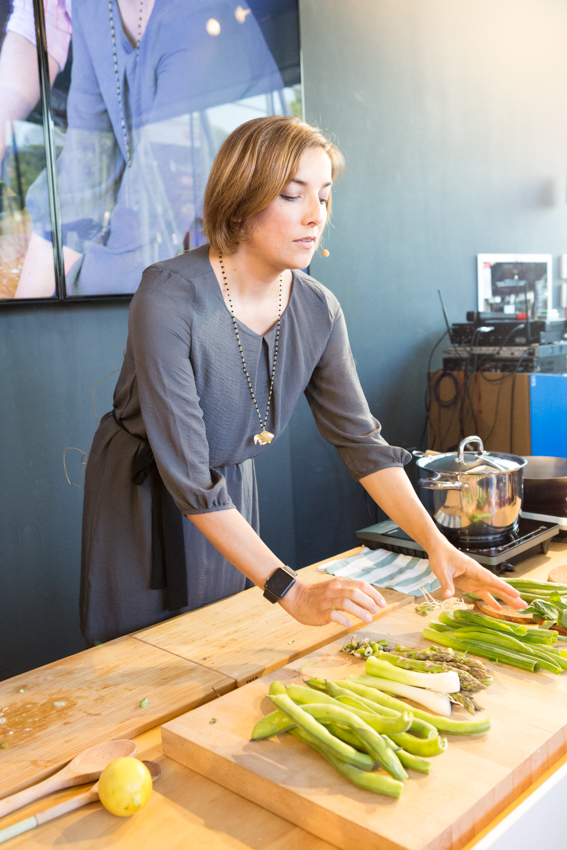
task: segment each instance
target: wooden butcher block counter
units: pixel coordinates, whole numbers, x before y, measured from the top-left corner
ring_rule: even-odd
[[[249,741],[254,724],[274,707],[267,697],[270,682],[275,678],[301,685],[310,676],[339,679],[364,673],[364,661],[340,652],[342,641],[338,641],[216,701],[214,706],[203,706],[162,726],[163,752],[204,775],[345,850],[357,850],[361,847],[383,850],[459,850],[564,754],[567,741],[567,675],[533,674],[504,665],[487,665],[493,670],[494,683],[477,697],[492,722],[488,734],[466,737],[450,736],[447,752],[432,759],[430,776],[411,773],[398,802],[354,787],[317,754],[289,735],[262,742]],[[407,606],[363,631],[375,640],[385,637],[392,643],[427,647],[420,634],[427,620],[415,613],[414,606]],[[463,708],[454,712],[455,717],[470,718]]]
[[[228,600],[0,684],[0,701],[27,695],[29,705],[34,687],[42,692],[33,696],[51,699],[54,670],[60,673],[59,686],[67,679],[67,697],[74,700],[73,687],[84,687],[73,677],[102,650],[111,653],[115,644],[123,655],[95,671],[103,706],[85,727],[85,693],[79,693],[78,711],[71,706],[59,726],[44,728],[30,747],[0,751],[1,797],[14,788],[37,781],[76,754],[82,747],[110,737],[133,735],[152,725],[157,727],[139,736],[139,757],[157,759],[163,771],[146,808],[130,819],[116,819],[95,803],[10,841],[12,847],[72,846],[84,850],[107,847],[128,850],[161,846],[176,850],[190,846],[205,850],[229,850],[260,847],[264,850],[325,850],[344,845],[343,831],[326,829],[325,838],[317,837],[319,814],[296,825],[304,803],[274,811],[273,801],[261,795],[255,803],[248,789],[219,771],[214,735],[234,737],[231,705],[242,705],[246,711],[235,726],[246,750],[252,725],[264,709],[262,692],[267,691],[266,674],[293,679],[307,662],[316,663],[312,670],[332,674],[327,668],[351,659],[336,652],[346,631],[331,625],[322,646],[319,631],[270,617],[279,606],[263,607],[260,592],[254,589]],[[350,786],[341,793],[355,802],[354,807],[387,811],[388,843],[359,842],[358,847],[415,847],[432,849],[472,847],[482,829],[492,825],[491,819],[507,805],[513,805],[550,764],[554,765],[565,751],[564,718],[567,714],[567,674],[559,678],[543,672],[524,680],[522,672],[503,666],[496,668],[496,680],[481,701],[493,716],[493,731],[477,740],[451,738],[448,752],[432,761],[431,776],[408,779],[401,801],[357,801],[359,790]],[[388,634],[415,644],[427,619],[414,615],[412,598],[392,596],[381,622],[358,629],[360,633]],[[205,735],[209,763],[216,762],[214,781],[206,777],[209,770],[202,755],[190,768],[162,754],[158,724],[177,715],[164,734],[186,727],[181,736]],[[517,567],[517,574],[546,579],[550,567],[567,562],[567,544],[553,543],[549,552]],[[81,789],[68,789],[16,812],[0,821],[0,829],[78,793]],[[320,798],[336,793],[335,777],[325,772]],[[308,769],[306,779],[299,772],[291,786],[308,788],[314,772]],[[407,816],[398,833],[394,828],[396,808],[402,805]],[[239,762],[233,739],[222,758]],[[271,742],[258,742],[259,760],[264,761]],[[301,764],[312,764],[310,751],[301,752]],[[139,687],[128,681],[128,669],[135,671]],[[345,814],[340,810],[329,815],[331,825]],[[116,707],[116,728],[112,728],[110,706]],[[306,570],[314,581],[327,579],[312,570]],[[148,709],[140,709],[139,699],[149,698]],[[317,757],[316,772],[329,766]],[[246,612],[255,621],[248,630]],[[432,788],[438,792],[434,800],[429,799]],[[284,744],[299,744],[288,736]],[[237,684],[254,680],[237,691]],[[222,616],[214,618],[218,605]],[[200,623],[192,629],[192,618]],[[24,695],[17,694],[25,683]]]
[[[0,742],[8,742],[8,749],[0,749],[0,798],[48,776],[88,746],[109,740],[135,736],[268,672],[282,666],[355,629],[361,622],[355,619],[350,629],[334,624],[319,628],[300,625],[279,606],[267,603],[258,587],[130,636],[122,637],[0,683]],[[393,591],[384,591],[388,605],[375,616],[376,620],[412,601],[413,597]],[[315,565],[302,571],[302,581],[323,583],[332,577],[317,572]],[[338,557],[357,553],[358,547]]]

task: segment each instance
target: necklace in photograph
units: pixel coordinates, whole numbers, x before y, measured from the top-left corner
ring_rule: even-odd
[[[254,435],[254,443],[266,445],[270,443],[274,438],[274,434],[270,433],[266,428],[273,393],[274,379],[276,367],[278,348],[282,307],[282,298],[283,280],[281,274],[279,282],[278,309],[276,335],[274,349],[274,357],[269,388],[269,393],[265,418],[263,422],[258,406],[250,377],[247,368],[244,354],[239,334],[238,327],[231,299],[223,262],[222,252],[219,252],[219,259],[234,329],[242,361],[244,374],[245,374],[253,402],[260,422],[261,432]]]
[[[128,167],[132,167],[132,155],[131,157],[129,138],[125,117],[117,56],[116,39],[113,10],[113,0],[108,0],[109,17],[113,55],[115,78],[120,112],[120,116],[122,129],[126,152]],[[139,50],[142,34],[143,0],[140,0],[138,22],[138,30],[135,48],[137,61],[139,55]]]

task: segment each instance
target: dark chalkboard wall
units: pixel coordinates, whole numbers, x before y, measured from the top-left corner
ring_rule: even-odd
[[[567,253],[567,55],[563,47],[567,25],[567,3],[562,0],[478,0],[473,5],[446,0],[301,0],[300,14],[307,117],[335,135],[348,160],[348,170],[335,192],[334,220],[325,242],[332,256],[314,261],[311,271],[337,294],[345,311],[361,379],[374,413],[382,420],[387,439],[407,447],[419,443],[424,423],[423,400],[427,354],[444,327],[435,290],[442,288],[451,320],[460,320],[476,303],[475,255],[479,252]],[[81,649],[77,610],[82,492],[65,481],[62,459],[66,445],[88,449],[96,424],[90,394],[95,383],[120,365],[126,337],[127,305],[84,305],[13,307],[0,312],[0,675],[8,676]],[[318,434],[305,403],[301,403],[287,433],[266,452],[258,466],[264,538],[289,564],[302,566],[353,545],[355,529],[375,518],[375,511]],[[115,375],[96,388],[98,414],[109,407]],[[80,454],[68,453],[70,477],[80,483]]]

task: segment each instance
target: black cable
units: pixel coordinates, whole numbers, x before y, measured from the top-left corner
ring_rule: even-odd
[[[527,353],[527,348],[519,358],[513,373],[512,381],[510,415],[510,453],[513,453],[514,416],[514,409],[515,387],[516,377],[519,372],[520,365],[524,357]]]
[[[431,367],[433,356],[436,350],[446,336],[448,335],[449,331],[445,330],[441,337],[437,341],[431,350],[428,360],[427,377],[427,383],[425,397],[425,420],[421,438],[420,445],[425,448],[424,442],[428,424],[429,423],[430,403],[430,394],[429,390]]]

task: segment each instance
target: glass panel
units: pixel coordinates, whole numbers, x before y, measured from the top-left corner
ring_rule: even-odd
[[[44,178],[46,159],[35,34],[32,0],[0,0],[0,301],[17,298],[55,298],[55,278],[50,219],[36,223],[35,209],[38,205],[49,210],[47,187]],[[54,79],[57,72],[57,64],[50,58],[50,69]]]
[[[255,0],[251,3],[220,0],[120,0],[74,1],[71,18],[71,0],[45,0],[48,52],[63,70],[52,93],[58,158],[57,173],[68,298],[130,294],[138,287],[144,267],[203,243],[202,215],[203,195],[211,164],[222,141],[240,122],[270,114],[301,114],[297,0]],[[35,231],[43,240],[51,230],[44,172],[33,183],[27,197]],[[36,292],[41,293],[42,275],[35,274]],[[70,64],[69,34],[73,58]]]

